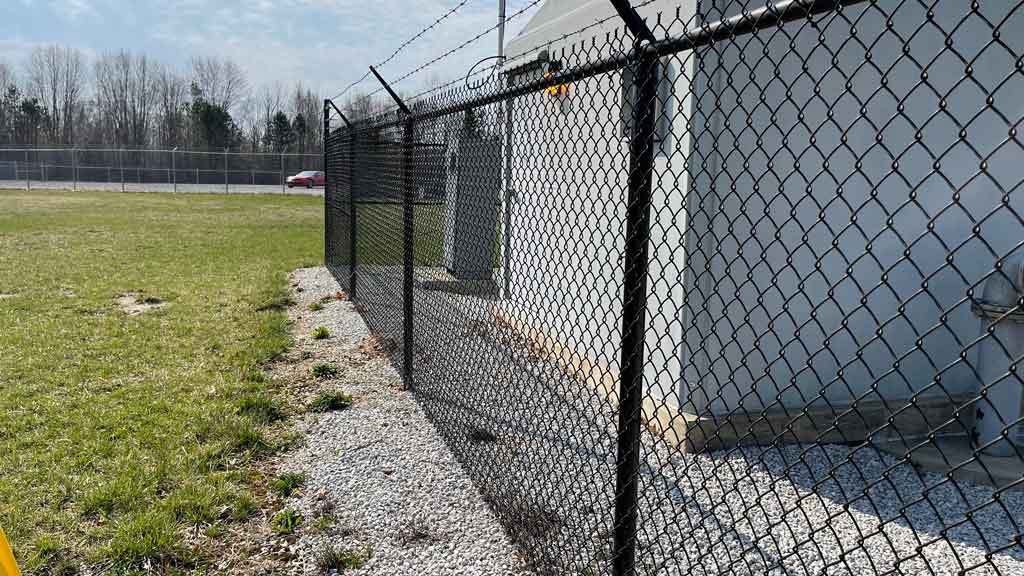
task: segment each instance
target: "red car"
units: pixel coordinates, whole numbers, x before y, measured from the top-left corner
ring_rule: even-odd
[[[292,188],[296,186],[304,186],[307,188],[319,187],[325,185],[325,176],[324,172],[316,171],[303,171],[293,176],[289,176],[286,181],[288,188]]]

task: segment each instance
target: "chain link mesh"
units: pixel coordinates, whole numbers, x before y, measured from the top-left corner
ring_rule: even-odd
[[[327,131],[327,261],[447,442],[537,573],[550,574],[1024,574],[1024,464],[1019,433],[1023,389],[1017,370],[1024,351],[1024,230],[1019,125],[1024,94],[1024,10],[1018,2],[790,1],[772,5],[750,2],[649,3],[642,12],[658,41],[639,45],[613,20],[585,40],[551,41],[481,82],[427,94],[409,104],[410,114],[390,111]]]

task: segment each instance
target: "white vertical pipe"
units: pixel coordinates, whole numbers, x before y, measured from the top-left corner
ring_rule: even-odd
[[[978,446],[982,446],[985,453],[996,456],[1012,456],[1016,451],[1012,442],[1024,400],[1024,384],[1012,368],[1024,355],[1024,313],[1017,305],[1024,293],[1024,258],[1016,257],[1002,261],[998,271],[985,282],[981,301],[973,306],[974,311],[981,319],[982,340],[978,354],[978,374],[981,380],[980,398],[976,406],[975,436]]]

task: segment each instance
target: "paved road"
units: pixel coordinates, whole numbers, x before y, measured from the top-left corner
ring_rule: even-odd
[[[229,184],[226,191],[224,184],[177,184],[177,192],[184,193],[274,194],[282,194],[281,186],[259,185]],[[0,189],[29,189],[70,190],[74,187],[72,182],[54,181],[48,182],[17,180],[0,180]],[[123,190],[129,192],[174,192],[175,188],[172,184],[154,183],[123,183]],[[122,183],[98,182],[80,182],[76,183],[79,190],[122,191]],[[283,189],[284,194],[298,195],[321,196],[325,195],[323,187],[310,189],[303,188]]]

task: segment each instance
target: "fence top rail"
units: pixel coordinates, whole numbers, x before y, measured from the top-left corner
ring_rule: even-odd
[[[358,120],[349,125],[351,131],[392,128],[411,122],[436,119],[548,89],[554,86],[576,82],[625,67],[642,57],[661,57],[706,46],[716,41],[754,33],[761,30],[873,0],[780,0],[768,5],[686,30],[678,35],[639,46],[631,52],[618,54],[570,69],[563,69],[540,78],[474,98],[463,100],[450,105],[404,115],[397,119],[376,123],[370,118]]]
[[[320,153],[294,153],[258,152],[220,151],[177,149],[131,148],[102,148],[80,147],[69,147],[67,148],[0,148],[0,153],[13,152],[120,152],[147,153],[167,153],[190,154],[223,156],[224,155],[244,156],[291,157],[319,157]]]

